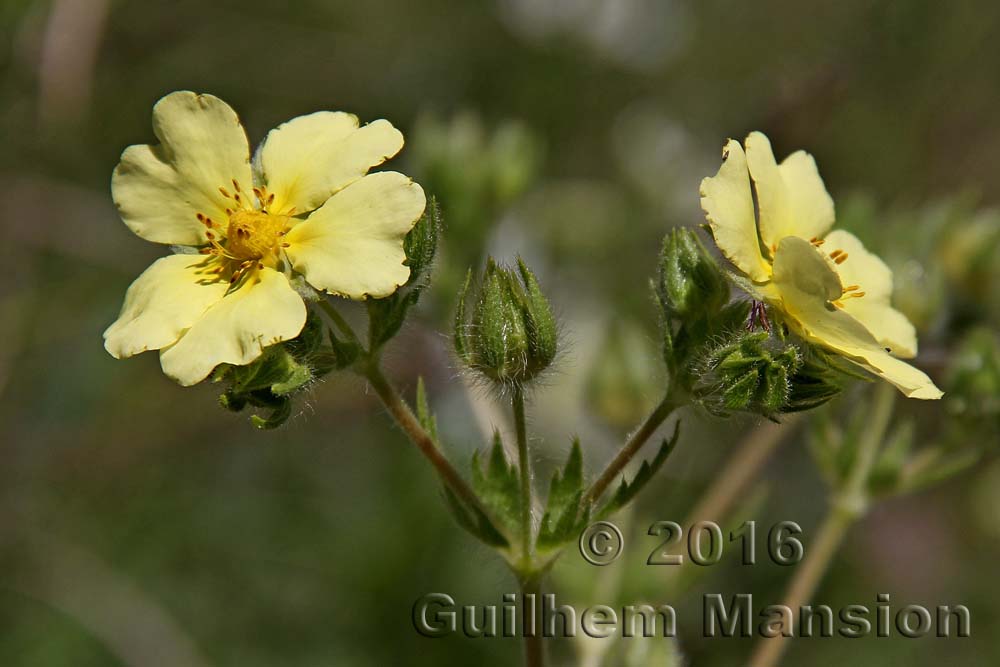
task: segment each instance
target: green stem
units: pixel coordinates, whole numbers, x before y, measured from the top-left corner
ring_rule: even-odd
[[[369,363],[363,365],[361,371],[398,425],[435,469],[443,481],[456,496],[468,505],[487,517],[491,516],[483,505],[478,496],[441,452],[433,439],[422,426],[410,407],[384,375],[376,360],[369,360]]]
[[[842,487],[833,496],[831,508],[819,529],[805,559],[792,578],[782,604],[791,610],[793,629],[797,622],[801,607],[809,602],[850,527],[864,515],[868,499],[866,485],[890,421],[895,397],[894,389],[886,384],[878,386],[868,428],[860,440],[851,469]],[[749,662],[749,667],[776,667],[792,638],[780,636],[760,640]]]
[[[524,627],[525,667],[545,667],[545,647],[543,638],[541,614],[543,589],[541,583],[542,573],[537,573],[529,576],[519,578],[522,596],[522,613],[527,615],[528,605],[532,606],[533,627]]]
[[[635,432],[631,435],[618,453],[584,495],[582,501],[585,506],[596,502],[611,483],[615,480],[622,470],[638,452],[649,438],[677,406],[668,394],[651,413]]]
[[[512,402],[518,450],[520,479],[520,524],[522,535],[522,566],[530,568],[533,557],[531,512],[532,505],[531,475],[527,439],[523,389],[516,385],[512,391]]]

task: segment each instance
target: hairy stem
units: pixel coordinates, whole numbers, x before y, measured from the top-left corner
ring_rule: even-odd
[[[530,627],[527,623],[522,624],[524,635],[525,667],[545,667],[545,648],[543,639],[541,615],[543,590],[541,583],[541,574],[537,573],[532,575],[519,578],[522,596],[522,613],[527,617],[531,605],[530,616],[533,622]]]
[[[422,426],[410,407],[385,376],[376,360],[372,360],[363,368],[363,373],[395,421],[413,443],[435,469],[445,484],[459,499],[485,516],[490,516],[473,490],[441,452],[433,439]]]
[[[877,389],[868,429],[860,439],[851,470],[842,487],[834,494],[831,508],[818,531],[801,566],[795,572],[782,603],[791,610],[793,629],[797,622],[801,607],[809,602],[850,527],[863,516],[867,502],[866,485],[890,421],[896,391],[888,385],[881,385]],[[775,667],[789,644],[791,637],[778,636],[760,640],[749,662],[749,667]]]
[[[532,500],[530,459],[528,451],[523,389],[516,385],[512,391],[512,403],[518,449],[520,480],[520,498],[521,502],[520,523],[522,535],[522,562],[524,566],[530,566],[533,556],[531,511],[532,507]]]
[[[582,502],[586,505],[597,501],[607,488],[614,481],[624,468],[638,452],[650,437],[672,412],[677,407],[668,394],[657,406],[640,426],[627,440],[618,453],[584,495]]]

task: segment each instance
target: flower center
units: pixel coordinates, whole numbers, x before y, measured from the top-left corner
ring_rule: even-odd
[[[280,240],[288,226],[288,217],[275,215],[259,211],[241,209],[233,212],[230,216],[226,237],[225,250],[232,258],[240,260],[263,259],[272,254],[277,255],[280,245]]]
[[[219,192],[233,203],[233,207],[224,209],[229,218],[224,238],[220,238],[221,224],[200,212],[196,214],[197,219],[207,227],[206,236],[211,246],[200,249],[201,254],[213,256],[218,263],[213,273],[220,274],[230,271],[230,282],[236,285],[249,272],[269,266],[273,268],[277,265],[282,249],[289,244],[280,241],[289,228],[294,209],[280,215],[269,213],[267,208],[274,200],[274,195],[267,193],[266,188],[253,188],[253,198],[243,192],[238,182],[233,179],[232,184],[235,191],[232,195],[225,187],[220,187]]]

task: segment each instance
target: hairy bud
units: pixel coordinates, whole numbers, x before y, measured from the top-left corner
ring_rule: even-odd
[[[466,297],[471,284],[471,271],[467,278],[459,298],[455,321],[455,349],[460,359],[470,368],[499,383],[522,383],[531,380],[551,364],[557,352],[557,326],[550,307],[535,277],[520,258],[517,273],[489,258],[470,321],[466,321]]]

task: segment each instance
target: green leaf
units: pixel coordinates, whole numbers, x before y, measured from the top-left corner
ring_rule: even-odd
[[[981,461],[985,454],[983,450],[976,448],[956,452],[938,446],[921,451],[921,465],[913,472],[905,471],[896,493],[912,493],[923,490],[946,480],[966,470]]]
[[[471,534],[486,544],[498,548],[504,548],[510,546],[509,542],[488,517],[480,510],[461,501],[448,487],[444,487],[444,491],[447,505],[459,525]]]
[[[608,503],[595,514],[600,517],[605,517],[627,505],[635,496],[652,478],[665,462],[674,449],[678,441],[680,424],[678,420],[675,424],[674,431],[670,438],[664,440],[658,452],[652,461],[644,461],[630,484],[624,477],[618,490]]]
[[[910,457],[914,442],[914,434],[915,426],[912,420],[906,420],[897,426],[882,449],[874,465],[868,480],[868,488],[873,495],[881,495],[894,492],[900,481],[903,469]]]
[[[520,535],[520,483],[517,469],[507,461],[499,432],[495,432],[488,462],[482,466],[478,450],[473,456],[472,467],[472,486],[486,507],[506,529],[507,534]]]
[[[425,384],[422,377],[419,376],[416,391],[416,415],[420,424],[428,433],[435,442],[439,442],[436,418],[430,410],[426,393]]]
[[[583,493],[583,474],[582,453],[579,440],[574,439],[565,467],[561,471],[557,470],[554,474],[551,483],[545,511],[542,518],[537,543],[540,550],[554,548],[575,538],[589,519],[589,507],[582,510],[580,506]]]

